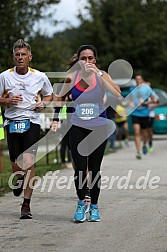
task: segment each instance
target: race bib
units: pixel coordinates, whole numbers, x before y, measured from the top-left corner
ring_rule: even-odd
[[[22,133],[30,129],[30,120],[21,120],[19,121],[11,121],[9,124],[9,133]]]
[[[79,118],[83,120],[89,120],[95,118],[99,116],[99,108],[98,104],[88,103],[84,103],[86,104],[80,104],[76,106],[76,113]]]

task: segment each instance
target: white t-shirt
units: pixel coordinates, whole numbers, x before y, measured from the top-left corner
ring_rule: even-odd
[[[0,96],[9,97],[15,96],[18,95],[22,95],[23,101],[17,105],[13,106],[6,106],[5,109],[5,115],[6,119],[15,120],[19,120],[30,119],[31,122],[38,124],[40,124],[40,122],[39,113],[34,110],[36,104],[37,98],[40,95],[44,96],[48,96],[52,94],[53,93],[53,89],[51,84],[49,80],[45,74],[37,70],[30,68],[29,68],[28,72],[24,75],[19,75],[16,71],[16,67],[15,67],[5,71],[0,74]],[[5,125],[9,122],[6,120]]]

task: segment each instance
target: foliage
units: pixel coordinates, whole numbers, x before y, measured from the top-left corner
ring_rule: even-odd
[[[0,0],[0,24],[1,38],[0,45],[1,65],[0,70],[11,67],[11,58],[13,43],[17,41],[20,37],[27,40],[31,37],[35,35],[32,28],[37,20],[40,20],[45,15],[44,10],[47,7],[53,4],[56,4],[60,2],[60,0],[10,0],[8,1],[4,0]]]
[[[37,34],[34,38],[30,40],[30,42],[32,49],[33,57],[32,66],[37,69],[46,72],[46,71],[50,72],[61,71],[66,71],[66,66],[67,60],[68,62],[71,57],[71,52],[69,49],[69,45],[68,40],[65,35],[61,34],[58,34],[52,38],[48,38],[43,35]]]
[[[57,33],[50,37],[39,33],[34,33],[32,28],[35,22],[43,17],[43,9],[62,0],[34,0],[16,0],[10,1],[0,0],[0,15],[1,43],[0,49],[1,59],[0,72],[5,69],[11,67],[12,58],[11,58],[13,43],[19,38],[24,38],[31,44],[33,55],[32,67],[36,68],[42,71],[65,71],[67,62],[76,51],[81,44],[93,44],[97,47],[99,62],[99,67],[107,71],[110,63],[117,59],[123,59],[128,61],[132,66],[134,70],[134,74],[139,73],[143,74],[144,78],[152,83],[153,86],[164,88],[167,81],[166,69],[167,59],[167,51],[166,47],[167,43],[166,29],[167,25],[167,1],[159,0],[108,0],[87,0],[86,8],[88,13],[89,19],[82,15],[82,12],[78,11],[78,17],[80,20],[80,27],[68,29],[63,32]]]
[[[88,6],[89,14],[91,17],[89,20],[80,15],[81,25],[77,30],[76,36],[73,42],[73,46],[81,44],[92,43],[97,47],[101,61],[102,68],[107,69],[111,62],[117,59],[125,59],[131,64],[134,70],[134,73],[139,73],[143,74],[145,78],[151,81],[155,85],[167,82],[167,78],[165,69],[167,61],[167,52],[166,48],[167,40],[166,34],[167,20],[167,2],[158,0],[157,1],[151,0],[146,1],[136,0],[137,1],[131,0],[88,0]]]

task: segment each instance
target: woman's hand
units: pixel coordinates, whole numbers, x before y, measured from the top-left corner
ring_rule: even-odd
[[[94,72],[96,74],[100,71],[95,64],[91,63],[87,63],[89,62],[85,63],[85,66],[84,64],[86,72]]]

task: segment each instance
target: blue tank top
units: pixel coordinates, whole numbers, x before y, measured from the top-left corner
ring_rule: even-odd
[[[71,90],[72,98],[74,102],[74,108],[75,110],[71,118],[71,123],[74,125],[82,127],[94,127],[98,126],[105,125],[107,124],[106,113],[105,108],[103,104],[103,100],[105,92],[101,87],[97,75],[94,75],[93,82],[91,86],[84,90],[81,86],[80,88],[79,79],[79,72],[77,72],[77,73],[74,80],[74,85]]]

